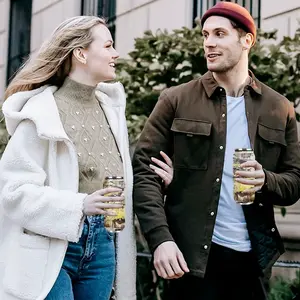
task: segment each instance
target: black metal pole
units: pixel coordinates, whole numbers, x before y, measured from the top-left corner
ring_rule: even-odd
[[[84,10],[85,0],[81,0],[81,15],[84,15]]]
[[[259,29],[261,26],[261,0],[258,0],[258,24],[257,25]]]

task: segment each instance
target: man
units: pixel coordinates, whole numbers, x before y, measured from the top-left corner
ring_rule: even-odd
[[[194,299],[208,300],[225,299],[265,299],[266,295],[262,283],[276,259],[285,251],[274,220],[273,205],[292,205],[298,200],[300,183],[300,153],[294,109],[288,100],[257,80],[248,69],[248,54],[256,39],[256,29],[254,21],[246,9],[236,4],[228,2],[220,2],[205,13],[201,20],[208,72],[198,79],[163,91],[144,129],[136,148],[133,164],[135,176],[134,197],[134,207],[144,233],[154,257],[154,266],[159,276],[170,280],[169,299],[175,300]],[[164,202],[162,182],[149,165],[154,157],[159,157],[160,149],[173,159],[174,177]],[[242,206],[234,201],[233,192],[234,176],[239,183],[255,185],[249,192],[255,193],[255,200],[253,204]],[[253,148],[256,160],[243,163],[245,170],[233,173],[233,153],[236,148]]]

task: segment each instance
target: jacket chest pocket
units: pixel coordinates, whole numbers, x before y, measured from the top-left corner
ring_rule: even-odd
[[[276,170],[277,163],[280,155],[281,150],[286,147],[285,132],[283,129],[272,128],[261,123],[258,123],[258,138],[256,144],[256,150],[257,156],[259,160],[263,167],[271,171]]]
[[[193,169],[206,170],[208,166],[208,158],[211,141],[211,130],[212,124],[208,122],[196,120],[192,120],[176,118],[172,124],[171,130],[174,136],[174,166],[178,168],[186,168]]]

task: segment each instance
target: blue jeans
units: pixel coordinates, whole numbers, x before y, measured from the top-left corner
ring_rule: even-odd
[[[64,261],[58,277],[53,287],[45,300],[109,300],[112,289],[115,275],[115,258],[114,235],[106,230],[103,223],[103,218],[100,216],[86,218],[82,235],[78,243],[69,243]]]

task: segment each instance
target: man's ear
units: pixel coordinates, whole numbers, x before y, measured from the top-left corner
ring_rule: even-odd
[[[73,50],[73,55],[77,60],[83,64],[86,64],[87,60],[87,56],[83,48],[77,48]]]
[[[241,38],[242,44],[244,50],[250,51],[251,48],[254,43],[254,38],[253,34],[249,33],[246,34],[246,35]]]

